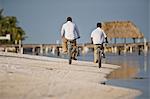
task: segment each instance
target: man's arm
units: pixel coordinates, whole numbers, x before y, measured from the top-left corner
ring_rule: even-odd
[[[63,38],[65,34],[64,25],[63,25],[61,29],[61,37]]]
[[[91,37],[91,44],[93,44],[93,30],[90,37]]]
[[[77,35],[77,39],[81,38],[80,37],[79,31],[77,26],[76,25],[75,23],[75,28]]]

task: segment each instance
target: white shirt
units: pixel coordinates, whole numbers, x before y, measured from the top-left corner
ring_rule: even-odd
[[[104,31],[100,28],[99,27],[94,30],[93,31],[91,34],[91,38],[93,38],[93,44],[102,44],[104,41],[106,37],[106,35]]]
[[[66,39],[73,40],[79,37],[80,37],[78,28],[77,28],[76,24],[72,23],[74,22],[68,21],[64,24],[63,25],[61,31],[61,36],[64,36]]]

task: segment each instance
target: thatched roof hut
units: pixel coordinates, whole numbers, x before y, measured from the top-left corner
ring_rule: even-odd
[[[138,38],[143,38],[143,35],[140,31],[136,26],[137,25],[135,25],[130,21],[115,21],[111,22],[104,22],[102,28],[105,32],[107,34],[108,38],[133,38],[137,39]]]

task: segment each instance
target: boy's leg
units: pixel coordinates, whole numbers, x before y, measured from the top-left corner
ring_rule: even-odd
[[[102,53],[104,59],[105,57],[104,46],[102,43]]]
[[[94,63],[97,63],[98,59],[97,55],[98,53],[97,48],[98,50],[98,46],[96,45],[94,45]]]

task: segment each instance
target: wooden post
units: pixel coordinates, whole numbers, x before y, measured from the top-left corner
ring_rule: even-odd
[[[40,53],[42,56],[43,52],[43,45],[40,45]]]
[[[57,46],[56,48],[57,54],[58,57],[60,54],[59,47]]]
[[[52,50],[52,54],[55,54],[55,47],[53,45]]]
[[[121,55],[121,49],[122,48],[118,47],[118,55]]]
[[[114,49],[113,46],[111,47],[112,53],[114,53]]]
[[[132,54],[133,50],[132,46],[128,47],[130,48],[130,54],[131,52]]]
[[[47,46],[45,49],[45,54],[47,54],[49,49]]]
[[[125,55],[127,51],[127,47],[125,43],[124,45],[124,53]]]
[[[32,53],[35,54],[35,47],[32,48]]]
[[[19,40],[19,48],[20,54],[23,54],[23,49],[22,42],[23,41]]]
[[[7,52],[8,52],[7,46],[5,49],[4,47],[4,51]]]
[[[138,48],[138,55],[141,55],[141,46],[138,46],[139,50]]]
[[[114,52],[117,53],[117,47],[115,45],[114,50]]]
[[[144,54],[146,55],[148,51],[148,46],[146,45],[144,45]]]
[[[21,54],[25,53],[23,51],[23,47],[21,45],[20,52]]]
[[[144,40],[144,54],[146,55],[148,51],[148,46],[146,45],[148,45],[145,37]]]
[[[41,45],[40,48],[40,53],[42,56],[43,52],[43,45]]]
[[[117,53],[117,47],[116,46],[112,46],[112,53]]]

